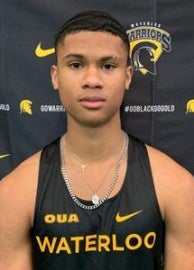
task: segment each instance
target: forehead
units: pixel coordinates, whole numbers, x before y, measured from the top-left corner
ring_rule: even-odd
[[[63,41],[63,43],[60,43],[57,48],[57,55],[59,56],[62,54],[74,53],[85,54],[91,54],[89,53],[96,54],[101,54],[99,53],[106,54],[117,54],[121,56],[122,56],[126,55],[127,51],[123,42],[121,38],[110,33],[106,32],[81,31],[80,32],[72,33],[66,35]]]

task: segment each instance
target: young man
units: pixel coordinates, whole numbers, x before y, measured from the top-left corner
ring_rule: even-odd
[[[57,64],[52,66],[51,75],[54,89],[58,90],[62,102],[67,112],[67,130],[66,134],[24,162],[0,182],[0,269],[19,270],[45,269],[60,270],[64,269],[73,270],[120,269],[143,270],[194,270],[194,186],[193,177],[185,170],[164,154],[142,143],[128,135],[121,129],[120,116],[120,108],[125,90],[129,88],[132,74],[128,61],[128,39],[123,28],[115,19],[103,12],[90,11],[79,14],[65,23],[56,37],[56,50]]]

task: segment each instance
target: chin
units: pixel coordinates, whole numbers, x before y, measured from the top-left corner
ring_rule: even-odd
[[[80,125],[84,127],[93,128],[101,127],[105,125],[107,125],[112,122],[117,122],[120,117],[120,112],[117,110],[112,110],[105,114],[106,113],[104,113],[100,115],[99,113],[95,115],[95,114],[90,113],[89,115],[79,115],[79,117],[78,118],[76,114],[76,116],[71,114],[71,118]]]
[[[115,121],[115,117],[108,117],[104,118],[99,118],[85,119],[81,119],[83,120],[79,122],[83,125],[81,126],[84,126],[90,128],[96,128],[101,127],[107,125],[112,122]]]

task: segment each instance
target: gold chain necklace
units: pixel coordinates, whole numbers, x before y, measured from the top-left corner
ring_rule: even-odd
[[[85,160],[80,159],[75,153],[72,153],[72,155],[75,159],[79,161],[80,165],[80,168],[83,173],[87,167],[86,164],[87,163],[83,161]]]
[[[76,154],[72,152],[71,151],[71,155],[80,163],[80,168],[81,172],[85,172],[85,171],[87,167],[87,166],[86,162],[82,159]],[[100,158],[100,154],[97,158],[97,159]]]

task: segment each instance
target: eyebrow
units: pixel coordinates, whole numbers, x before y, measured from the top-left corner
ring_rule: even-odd
[[[73,58],[77,59],[82,60],[85,58],[84,55],[81,54],[71,53],[69,54],[65,56],[64,56],[63,60],[67,60]],[[121,58],[115,55],[106,55],[108,56],[104,56],[98,60],[103,62],[111,60],[117,61],[120,61],[121,59]]]
[[[85,57],[83,55],[79,54],[72,53],[70,54],[69,54],[65,56],[64,57],[63,59],[65,60],[71,58],[83,59]]]
[[[120,57],[113,55],[109,55],[111,56],[105,56],[101,58],[101,61],[105,62],[106,61],[112,60],[116,61],[120,61],[122,59]]]

